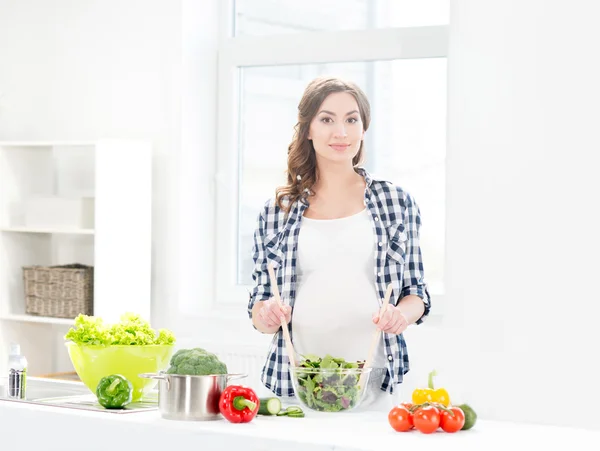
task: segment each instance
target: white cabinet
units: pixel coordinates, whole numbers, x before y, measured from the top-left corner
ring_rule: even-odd
[[[151,285],[151,267],[152,145],[147,142],[128,140],[100,140],[95,142],[0,142],[0,369],[5,369],[7,348],[10,341],[18,341],[29,361],[32,375],[70,370],[68,356],[63,345],[63,336],[73,320],[26,315],[22,268],[26,265],[57,265],[79,263],[94,266],[94,315],[115,322],[123,312],[135,312],[150,320]]]

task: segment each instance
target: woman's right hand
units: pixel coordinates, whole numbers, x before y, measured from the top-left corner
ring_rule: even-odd
[[[291,320],[291,306],[283,304],[283,311],[279,306],[275,298],[271,298],[264,301],[260,301],[261,306],[256,319],[267,329],[271,329],[275,328],[278,329],[281,324],[281,317],[283,317],[286,324],[288,324]]]

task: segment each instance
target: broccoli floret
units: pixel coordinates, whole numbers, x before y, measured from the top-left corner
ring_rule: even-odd
[[[187,360],[189,354],[193,351],[196,353],[207,355],[209,353],[205,350],[201,348],[195,348],[191,349],[183,349],[179,350],[171,357],[170,362],[170,366],[179,366],[181,362]]]
[[[227,374],[227,368],[225,364],[219,360],[217,356],[201,348],[194,348],[192,349],[183,349],[176,352],[172,357],[170,361],[170,367],[167,371],[168,374],[197,375]]]

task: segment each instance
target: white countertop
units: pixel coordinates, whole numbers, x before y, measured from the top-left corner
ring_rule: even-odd
[[[473,430],[450,434],[441,432],[425,435],[418,432],[398,433],[391,429],[384,412],[343,413],[339,414],[308,412],[305,418],[268,417],[260,416],[245,424],[232,424],[225,420],[205,422],[184,422],[161,419],[159,411],[120,414],[36,405],[18,402],[0,401],[0,427],[3,449],[12,446],[24,449],[104,451],[108,448],[150,450],[184,449],[211,450],[267,450],[276,449],[312,451],[329,450],[397,450],[401,447],[416,447],[420,450],[505,450],[509,447],[520,449],[525,446],[543,449],[545,445],[562,446],[580,450],[600,450],[600,431],[494,422],[479,420]]]

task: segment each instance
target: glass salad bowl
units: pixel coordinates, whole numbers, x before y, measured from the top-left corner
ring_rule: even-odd
[[[380,385],[385,369],[381,368],[363,368],[361,364],[346,362],[342,359],[337,359],[327,356],[317,361],[303,360],[299,366],[290,368],[292,385],[297,399],[305,407],[311,410],[321,412],[345,412],[353,410],[371,398],[370,394]]]

